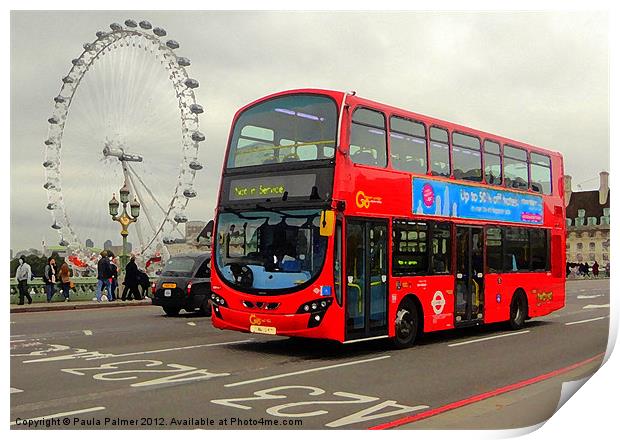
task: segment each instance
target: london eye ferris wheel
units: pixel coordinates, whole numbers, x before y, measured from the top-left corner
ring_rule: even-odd
[[[146,21],[137,22],[129,18],[124,24],[112,23],[109,31],[98,31],[94,41],[84,44],[82,53],[71,61],[71,66],[54,101],[54,106],[45,143],[44,167],[48,209],[52,217],[51,227],[57,231],[60,245],[68,247],[75,254],[85,254],[87,239],[100,245],[106,240],[118,237],[119,229],[107,213],[108,200],[124,183],[130,189],[130,199],[137,199],[141,205],[141,221],[136,223],[132,252],[146,258],[166,250],[165,246],[184,236],[183,223],[187,222],[186,208],[189,201],[197,195],[194,185],[196,172],[204,168],[198,159],[199,145],[206,137],[199,129],[199,117],[204,108],[196,103],[195,90],[200,84],[188,75],[189,59],[178,55],[179,43],[167,37],[167,31]]]

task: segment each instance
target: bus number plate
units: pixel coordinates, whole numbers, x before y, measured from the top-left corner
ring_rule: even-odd
[[[164,288],[176,288],[176,283],[163,283],[162,286]]]
[[[170,289],[166,289],[164,292],[164,296],[167,297],[171,297],[171,291]]]
[[[255,325],[251,325],[250,328],[250,332],[253,333],[266,334],[271,335],[275,335],[276,333],[276,327],[261,326]]]

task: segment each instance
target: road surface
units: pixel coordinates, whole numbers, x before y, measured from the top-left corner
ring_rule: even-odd
[[[11,429],[56,429],[160,429],[352,429],[515,428],[540,423],[552,415],[559,399],[562,381],[588,376],[600,365],[607,343],[609,320],[609,280],[567,282],[567,307],[551,315],[529,321],[523,330],[509,331],[501,325],[426,334],[413,349],[393,350],[385,340],[346,345],[239,333],[214,329],[209,318],[188,314],[174,318],[166,317],[156,306],[11,314]]]

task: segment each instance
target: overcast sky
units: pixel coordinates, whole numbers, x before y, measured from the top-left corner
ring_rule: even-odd
[[[598,188],[598,171],[609,169],[608,24],[605,13],[519,12],[435,12],[128,12],[12,12],[11,16],[11,246],[13,250],[40,246],[42,238],[55,245],[59,238],[50,227],[52,220],[47,210],[42,163],[49,119],[53,108],[51,98],[58,94],[62,80],[84,43],[94,40],[96,30],[107,30],[110,23],[146,19],[168,31],[168,36],[181,43],[177,53],[193,60],[188,73],[200,82],[195,99],[206,108],[199,122],[208,139],[201,146],[200,158],[206,168],[197,175],[195,187],[199,197],[191,201],[187,212],[190,219],[212,219],[226,139],[234,112],[245,104],[269,93],[293,88],[312,87],[356,91],[361,96],[558,151],[564,155],[566,173],[573,175],[573,187],[584,181],[583,189]],[[108,221],[106,205],[92,212],[71,212],[70,216]],[[83,191],[96,191],[96,180],[84,180]]]

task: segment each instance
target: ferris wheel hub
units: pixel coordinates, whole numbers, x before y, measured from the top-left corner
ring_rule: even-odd
[[[112,148],[106,145],[103,150],[103,155],[106,157],[117,157],[119,161],[124,162],[143,162],[143,157],[139,155],[135,154],[131,154],[125,153],[122,148]]]

